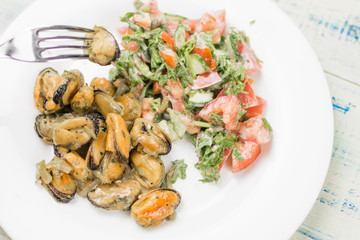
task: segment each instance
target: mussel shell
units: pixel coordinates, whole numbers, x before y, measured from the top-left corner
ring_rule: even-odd
[[[130,206],[136,201],[138,196],[140,193],[141,189],[140,185],[137,181],[133,180],[125,180],[127,181],[118,182],[111,184],[102,184],[98,186],[93,190],[88,193],[87,197],[90,202],[94,205],[98,207],[110,210],[129,210]]]
[[[165,176],[165,167],[163,161],[158,157],[153,157],[147,154],[138,152],[134,148],[130,154],[130,164],[133,171],[134,176],[139,182],[142,186],[146,188],[150,188],[159,187],[161,183]]]
[[[154,156],[159,155],[165,155],[169,153],[171,149],[171,141],[167,134],[160,128],[155,124],[147,119],[141,118],[137,118],[134,123],[134,125],[130,132],[131,138],[132,143],[133,147],[137,147],[138,151],[142,151],[146,153]]]
[[[138,200],[132,205],[131,210],[131,215],[136,221],[140,226],[146,227],[154,227],[158,225],[165,219],[174,214],[176,209],[181,201],[181,197],[179,193],[175,190],[166,188],[156,188],[158,189],[151,190],[145,193],[140,195]]]
[[[52,171],[51,174],[53,179],[52,180],[49,184],[44,184],[43,182],[43,185],[52,195],[57,201],[61,202],[66,203],[72,200],[74,197],[77,189],[76,184],[69,174],[57,171]]]

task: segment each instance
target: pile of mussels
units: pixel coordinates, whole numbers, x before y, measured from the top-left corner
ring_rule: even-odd
[[[53,68],[46,68],[39,73],[34,88],[34,99],[36,108],[42,113],[36,117],[35,128],[37,133],[44,142],[54,146],[54,158],[49,162],[42,161],[37,164],[37,181],[43,185],[57,201],[66,203],[72,200],[76,194],[86,198],[97,207],[112,210],[130,210],[133,218],[143,227],[154,227],[174,215],[181,198],[178,192],[169,188],[158,188],[165,177],[165,165],[158,155],[166,155],[171,149],[171,142],[168,136],[155,124],[141,117],[141,105],[135,93],[129,91],[128,86],[123,82],[112,83],[104,78],[94,78],[89,86],[84,85],[84,78],[80,71],[76,70],[64,71],[61,76]]]

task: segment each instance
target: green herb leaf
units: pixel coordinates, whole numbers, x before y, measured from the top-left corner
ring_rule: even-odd
[[[267,120],[266,118],[262,118],[262,120],[264,124],[264,128],[269,131],[272,132],[273,130],[270,124]]]

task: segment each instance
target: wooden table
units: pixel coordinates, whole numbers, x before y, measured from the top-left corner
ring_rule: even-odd
[[[292,237],[291,240],[313,239],[318,240],[331,240],[335,239],[348,240],[360,240],[360,111],[360,0],[273,0],[274,3],[287,13],[301,30],[313,48],[320,61],[327,79],[332,98],[334,112],[335,126],[333,152],[329,170],[323,187],[310,213]],[[34,0],[0,0],[0,34],[4,31],[7,26],[16,16]],[[0,229],[0,239],[9,239],[4,232]]]

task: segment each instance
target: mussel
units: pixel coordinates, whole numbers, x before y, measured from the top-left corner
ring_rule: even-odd
[[[105,151],[107,134],[104,130],[100,130],[96,138],[92,142],[87,152],[86,159],[87,165],[90,169],[95,170],[98,168],[101,161],[105,154]]]
[[[82,74],[77,70],[66,71],[60,76],[56,71],[51,68],[46,68],[39,73],[37,80],[34,87],[34,98],[37,109],[43,113],[49,114],[61,110],[65,106],[69,104],[72,98],[79,89],[84,83],[84,79]]]
[[[92,81],[91,80],[90,87],[91,87],[96,91],[98,90],[103,92],[111,96],[112,97],[115,95],[116,91],[116,89],[113,83],[105,78],[94,77]]]
[[[128,210],[133,203],[137,198],[140,193],[141,188],[139,183],[134,180],[128,180],[124,181],[118,181],[112,184],[102,184],[97,187],[93,190],[89,192],[87,196],[90,202],[95,206],[110,210]]]
[[[130,132],[131,138],[132,143],[133,147],[137,147],[137,150],[141,152],[142,151],[153,156],[160,155],[165,155],[170,152],[171,148],[171,143],[170,139],[167,134],[156,125],[152,122],[143,118],[137,118],[134,123],[134,125]]]
[[[82,85],[79,90],[74,96],[71,101],[71,109],[76,113],[83,113],[87,112],[90,108],[93,102],[94,98],[94,92],[93,88],[89,87],[90,86]]]
[[[94,178],[91,171],[87,166],[86,162],[77,152],[68,150],[68,149],[61,147],[55,147],[55,154],[59,157],[66,161],[72,168],[72,170],[70,173],[74,178],[80,181],[85,182]]]
[[[151,190],[145,193],[140,195],[138,200],[131,206],[131,215],[136,221],[139,225],[146,228],[158,226],[163,220],[169,217],[174,214],[176,209],[180,203],[181,199],[180,194],[176,190],[165,188],[156,188],[158,189]]]
[[[97,110],[97,111],[101,113],[104,118],[106,118],[109,113],[116,113],[122,115],[124,114],[124,107],[121,103],[116,101],[109,95],[101,91],[95,91],[94,98],[94,103]]]
[[[142,110],[140,101],[137,99],[133,93],[129,93],[125,94],[116,98],[116,101],[121,103],[124,107],[124,111],[123,115],[122,115],[125,121],[133,121],[136,119],[141,117],[141,112]]]
[[[130,155],[130,164],[132,168],[133,174],[135,178],[142,186],[146,188],[150,188],[159,187],[161,183],[165,176],[165,167],[163,161],[158,157],[153,157],[147,154],[138,152],[133,148]]]
[[[45,161],[42,161],[37,164],[37,178],[41,183],[57,201],[61,202],[66,203],[70,201],[74,198],[77,188],[75,181],[71,178],[69,174],[61,171],[54,168],[48,168],[45,163]]]
[[[94,176],[101,180],[103,184],[107,183],[111,183],[121,178],[125,170],[125,165],[121,163],[119,163],[114,155],[110,152],[106,152],[99,165],[98,169],[93,171]]]
[[[92,39],[85,40],[84,45],[91,47],[84,50],[85,54],[89,54],[89,60],[95,63],[102,65],[108,65],[119,56],[120,52],[119,48],[112,34],[102,27],[94,26],[94,32],[88,33],[84,36]]]
[[[129,158],[130,146],[131,148],[130,139],[130,135],[127,129],[126,124],[123,118],[118,114],[112,113],[108,113],[106,120],[107,128],[108,132],[106,142],[106,150],[113,153],[116,157],[119,162],[123,163],[127,163]]]
[[[37,133],[46,143],[50,144],[59,145],[67,148],[73,150],[79,149],[83,145],[90,141],[91,139],[96,137],[100,129],[105,127],[105,124],[102,118],[98,115],[86,114],[88,115],[79,115],[68,113],[60,115],[56,114],[46,115],[41,115],[37,116],[35,123],[35,129]]]
[[[39,73],[34,87],[33,94],[34,99],[36,108],[41,112],[44,113],[48,111],[55,111],[60,109],[59,105],[55,105],[51,110],[49,109],[45,109],[44,103],[47,103],[48,100],[52,99],[54,92],[56,89],[55,87],[61,82],[61,78],[57,71],[49,67],[44,69]]]

